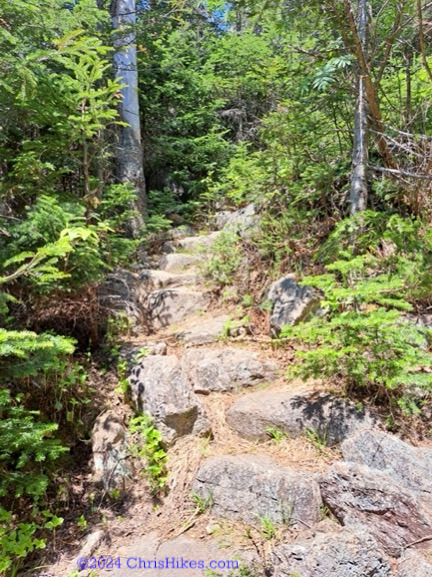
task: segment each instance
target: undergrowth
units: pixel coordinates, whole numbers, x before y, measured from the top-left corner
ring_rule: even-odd
[[[284,328],[280,338],[297,346],[297,362],[288,372],[293,376],[323,378],[341,383],[348,394],[363,394],[378,404],[389,407],[392,416],[399,411],[406,416],[419,414],[428,401],[432,390],[432,355],[430,348],[432,329],[415,323],[416,308],[427,302],[432,286],[431,268],[432,260],[432,237],[430,229],[419,221],[394,215],[389,217],[382,214],[369,212],[356,218],[342,221],[317,256],[327,261],[325,274],[306,277],[301,282],[322,292],[321,312],[309,321],[298,326]]]

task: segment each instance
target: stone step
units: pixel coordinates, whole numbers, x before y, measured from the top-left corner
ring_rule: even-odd
[[[146,283],[154,289],[158,289],[170,287],[182,287],[196,285],[199,281],[199,277],[195,272],[191,271],[183,273],[175,273],[165,270],[149,269],[141,273],[140,277],[143,282]]]
[[[228,347],[218,349],[204,348],[200,347],[199,349],[189,349],[184,353],[182,364],[192,383],[193,388],[196,393],[207,394],[214,392],[232,392],[244,387],[250,387],[275,378],[278,367],[274,362],[261,360],[257,352],[245,349]]]
[[[149,295],[145,305],[147,320],[152,330],[157,330],[182,321],[186,318],[200,311],[205,311],[208,305],[208,296],[202,292],[191,290],[187,288],[179,287],[177,288],[166,288],[154,291]]]
[[[172,253],[164,256],[158,261],[158,268],[170,272],[178,272],[187,271],[196,264],[200,261],[200,256],[186,253]]]
[[[265,518],[274,523],[293,526],[312,525],[320,520],[321,498],[316,476],[278,465],[265,455],[245,454],[244,455],[211,457],[200,467],[193,485],[193,491],[200,495],[202,499],[208,499],[214,515],[224,518],[241,521],[260,526],[260,518]]]
[[[280,430],[292,437],[297,437],[309,430],[315,431],[323,441],[329,446],[335,445],[364,427],[373,427],[378,421],[366,410],[361,410],[348,400],[324,393],[283,391],[260,391],[243,396],[234,403],[227,412],[226,419],[229,426],[245,439],[264,441],[269,439],[269,428]]]
[[[200,319],[193,321],[176,332],[176,338],[178,341],[187,345],[202,345],[217,342],[222,337],[224,329],[229,321],[230,319],[229,315],[221,315],[213,318],[205,319]]]
[[[195,236],[185,238],[178,241],[178,245],[183,249],[187,251],[196,252],[202,252],[209,251],[218,238],[222,235],[222,231],[217,231],[207,235]]]

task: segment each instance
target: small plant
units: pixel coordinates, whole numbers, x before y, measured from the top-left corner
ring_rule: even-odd
[[[110,497],[115,501],[118,501],[121,495],[121,493],[118,489],[114,488],[112,488],[109,493]]]
[[[221,574],[211,569],[206,569],[204,573],[204,577],[221,577]]]
[[[238,320],[234,320],[228,319],[224,324],[220,338],[221,341],[226,341],[235,331],[235,330],[240,328],[250,322],[249,316],[245,315],[242,319]]]
[[[216,285],[222,287],[233,284],[235,274],[239,268],[242,260],[242,252],[238,242],[238,237],[235,233],[229,232],[222,232],[220,236],[217,238],[212,247],[212,256],[204,263],[204,274]]]
[[[254,305],[254,299],[253,295],[249,294],[247,294],[243,296],[242,303],[241,303],[244,308],[252,308]]]
[[[265,431],[274,442],[279,443],[284,440],[288,437],[287,433],[280,428],[276,427],[268,426],[270,427],[266,427]]]
[[[271,312],[272,311],[274,306],[274,302],[271,300],[267,299],[262,302],[259,307],[262,310],[267,312]]]
[[[197,508],[197,512],[201,514],[208,510],[212,508],[213,502],[213,495],[209,492],[206,497],[204,497],[198,493],[194,492],[191,496],[191,500],[196,504]]]
[[[34,551],[45,547],[46,540],[42,538],[37,538],[36,534],[40,529],[54,530],[63,523],[63,519],[46,510],[41,511],[36,506],[34,510],[34,520],[16,524],[13,514],[0,507],[0,542],[2,546],[0,550],[0,574],[15,577],[22,564],[22,560],[29,554]]]
[[[122,394],[125,399],[129,395],[130,386],[128,378],[128,364],[126,360],[118,360],[117,365],[118,385],[115,389],[116,394]]]
[[[321,435],[318,431],[311,429],[307,429],[305,434],[309,442],[317,449],[321,452],[325,450],[328,444],[327,431],[324,431]]]
[[[119,337],[125,335],[130,331],[131,323],[130,319],[124,314],[116,314],[118,315],[109,317],[107,325],[107,329],[105,338],[108,343],[115,343]]]
[[[146,460],[147,464],[145,474],[149,483],[152,494],[157,495],[166,492],[168,476],[166,466],[168,457],[163,443],[161,434],[155,426],[151,416],[145,414],[134,418],[130,422],[129,430],[131,434],[135,435],[136,439],[132,447],[132,451],[137,456]]]
[[[85,531],[87,528],[88,523],[84,515],[81,515],[77,521],[77,525],[78,527],[81,531]]]
[[[277,529],[273,521],[269,517],[257,515],[259,521],[261,525],[260,533],[265,539],[269,541],[273,539],[277,536]]]
[[[326,505],[322,504],[320,507],[320,509],[321,519],[323,520],[330,516],[330,511],[328,507]]]

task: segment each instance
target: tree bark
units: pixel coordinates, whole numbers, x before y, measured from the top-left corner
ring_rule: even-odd
[[[355,114],[352,161],[351,192],[350,196],[351,214],[355,214],[367,208],[368,190],[368,185],[367,178],[368,174],[369,152],[369,136],[370,132],[369,119],[368,102],[365,79],[362,68],[359,65],[357,73],[357,94]],[[357,30],[362,49],[363,54],[367,56],[368,46],[368,11],[367,0],[359,0],[358,7]]]
[[[137,51],[135,41],[136,7],[135,0],[114,0],[112,8],[113,27],[115,31],[114,47],[115,45],[114,62],[116,77],[124,86],[121,91],[122,96],[119,107],[121,121],[126,124],[120,128],[120,137],[116,157],[117,177],[120,182],[132,185],[136,191],[137,195],[134,208],[137,213],[130,224],[131,233],[135,237],[139,236],[140,230],[144,223],[144,217],[146,213],[146,195],[143,165],[143,151],[141,139],[141,133],[138,86]]]

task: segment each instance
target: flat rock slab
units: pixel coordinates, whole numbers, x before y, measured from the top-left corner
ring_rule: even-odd
[[[266,456],[253,454],[247,455],[225,456],[213,457],[205,461],[198,472],[192,489],[205,499],[210,499],[212,504],[212,512],[219,517],[242,521],[259,526],[261,517],[265,517],[276,523],[298,525],[305,524],[310,525],[320,521],[321,494],[314,474],[302,473],[296,470],[279,466]]]
[[[150,290],[148,291],[170,287],[170,288],[187,286],[196,284],[198,281],[198,276],[194,273],[191,272],[187,273],[175,273],[164,270],[153,270],[149,269],[141,273],[140,277],[143,283],[146,283]]]
[[[205,311],[208,304],[208,298],[204,293],[183,288],[166,288],[152,292],[149,296],[145,305],[148,322],[153,330],[159,329],[181,321],[199,311]]]
[[[195,264],[200,260],[199,256],[190,254],[182,253],[172,253],[164,256],[159,260],[158,264],[158,268],[170,272],[181,272],[187,270]]]
[[[177,340],[189,345],[199,345],[210,344],[218,341],[221,336],[226,325],[230,318],[228,315],[222,315],[217,317],[204,320],[200,320],[188,325],[186,328],[176,333]]]
[[[300,539],[289,545],[279,545],[274,550],[272,556],[275,577],[390,577],[392,574],[390,565],[374,539],[364,530],[353,531],[346,529],[329,533],[320,533],[315,536],[305,539]]]
[[[187,251],[200,252],[204,252],[209,250],[220,236],[222,233],[221,231],[217,231],[207,235],[195,236],[190,237],[179,240],[178,243],[183,249]]]
[[[346,463],[338,462],[333,465],[326,474],[321,477],[319,482],[323,500],[338,520],[345,526],[361,526],[371,534],[389,555],[399,556],[405,547],[432,534],[432,510],[425,505],[415,493],[405,488],[391,477],[378,470],[352,463]]]
[[[403,555],[399,563],[396,577],[432,577],[432,564],[428,561],[419,553],[413,549],[408,549]]]
[[[191,381],[195,393],[208,394],[212,392],[231,392],[243,387],[249,387],[270,379],[274,378],[277,368],[275,363],[261,360],[256,352],[244,349],[226,347],[222,349],[201,348],[197,349],[190,349],[185,352],[183,359],[183,366]]]
[[[347,400],[327,394],[261,391],[243,396],[234,403],[227,412],[226,417],[229,426],[243,437],[252,440],[268,440],[269,436],[268,429],[277,429],[284,432],[293,437],[299,436],[310,430],[315,431],[324,442],[330,446],[337,444],[363,427],[371,427],[376,421],[368,411],[359,409]]]
[[[270,317],[270,325],[272,335],[278,335],[284,325],[294,325],[306,320],[308,316],[318,309],[320,305],[320,299],[316,291],[308,287],[297,284],[290,276],[286,276],[273,283],[267,290],[264,296],[264,300],[272,302],[272,311]]]
[[[342,451],[344,460],[353,462],[383,471],[405,487],[427,497],[432,497],[432,449],[416,448],[395,436],[388,433],[375,430],[364,430],[342,443]]]
[[[168,444],[185,435],[192,434],[202,435],[210,433],[210,426],[198,397],[193,393],[190,381],[181,366],[176,356],[172,355],[166,356],[147,356],[134,367],[129,378],[132,399],[138,412],[144,412],[152,416],[166,443]]]
[[[220,549],[214,541],[200,541],[184,536],[168,541],[161,542],[153,535],[139,539],[118,551],[121,558],[121,568],[114,571],[105,571],[98,572],[99,577],[141,577],[145,576],[152,577],[171,577],[175,576],[196,577],[204,577],[210,574],[211,570],[219,575],[233,574],[233,569],[236,565],[241,566],[243,556],[247,564],[251,555],[240,552],[233,548],[228,549]],[[163,569],[153,567],[155,561],[166,564]],[[209,566],[214,562],[219,566],[215,568]],[[166,567],[168,558],[170,566]],[[141,558],[141,568],[138,567]],[[230,566],[223,567],[229,562]],[[171,566],[174,561],[174,568]]]

